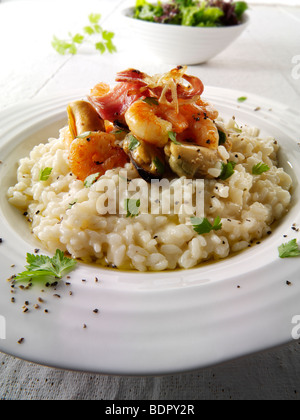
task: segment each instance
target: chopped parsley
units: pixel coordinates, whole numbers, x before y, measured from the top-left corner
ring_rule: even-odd
[[[47,181],[49,178],[52,172],[53,168],[49,167],[47,167],[43,169],[40,172],[39,177],[39,181]]]
[[[130,217],[132,218],[138,216],[139,212],[140,204],[141,204],[140,199],[134,200],[136,199],[125,199],[124,204],[125,209],[127,212],[126,218]]]
[[[140,146],[140,143],[136,137],[132,135],[130,135],[129,144],[128,149],[131,151],[135,150],[136,148]]]
[[[270,167],[262,162],[261,162],[252,167],[252,174],[255,175],[261,175],[261,174],[270,170]]]
[[[171,132],[168,132],[169,139],[175,144],[178,145],[182,144],[181,143],[177,141],[177,134],[175,132],[169,131]]]
[[[221,217],[220,219],[219,215],[214,221],[212,225],[207,218],[199,218],[193,217],[191,218],[191,222],[193,226],[194,231],[198,233],[200,235],[204,234],[209,233],[212,231],[217,231],[222,229]]]
[[[69,205],[68,209],[71,209],[77,202],[77,200],[72,201],[74,202],[69,203]]]
[[[147,97],[142,101],[148,104],[149,105],[154,105],[158,106],[159,104],[158,99],[153,97]]]
[[[84,187],[88,188],[92,186],[98,179],[100,177],[100,173],[97,173],[93,174],[87,177],[84,182]]]
[[[234,131],[238,133],[242,133],[242,129],[240,128],[236,122],[235,123],[233,129]]]
[[[226,134],[222,131],[218,129],[219,137],[219,145],[222,145],[226,143],[227,138]]]
[[[90,135],[91,137],[92,132],[90,131],[86,132],[85,132],[77,136],[76,138],[80,139],[84,139],[89,137]]]
[[[240,97],[236,100],[240,103],[244,103],[243,102],[247,101],[248,98],[244,96]]]
[[[281,245],[278,249],[280,258],[287,258],[296,257],[300,256],[300,250],[298,246],[297,241],[298,240],[294,239],[289,242]]]
[[[165,172],[165,166],[163,162],[157,157],[155,157],[153,161],[154,164],[156,168],[158,174],[161,175]]]
[[[226,163],[228,164],[222,163],[222,171],[219,177],[219,179],[224,180],[226,180],[231,177],[234,173],[234,169],[236,165],[236,162],[229,161],[231,162]]]
[[[51,278],[56,279],[61,279],[70,271],[74,269],[77,264],[76,260],[71,258],[65,257],[63,251],[57,249],[55,254],[53,258],[43,255],[39,255],[27,253],[27,261],[28,265],[25,265],[26,271],[19,273],[15,278],[16,281],[35,281]]]

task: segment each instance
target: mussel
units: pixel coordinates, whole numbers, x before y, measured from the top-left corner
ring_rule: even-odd
[[[129,133],[125,138],[123,144],[123,149],[128,156],[140,175],[145,181],[149,183],[153,180],[158,180],[162,178],[166,172],[167,167],[165,159],[164,151],[152,145],[141,140]]]
[[[105,125],[103,120],[93,106],[88,102],[81,100],[70,103],[67,108],[68,117],[69,123],[69,127],[72,137],[75,138],[80,135],[86,132],[96,132],[98,131],[105,132]]]
[[[220,155],[218,150],[210,149],[186,142],[177,144],[170,142],[163,148],[168,159],[168,163],[172,171],[180,177],[184,176],[190,178],[213,178],[209,173],[209,169],[215,168],[218,162],[224,163],[227,161]]]

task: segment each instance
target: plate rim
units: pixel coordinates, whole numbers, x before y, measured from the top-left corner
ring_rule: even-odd
[[[194,361],[191,365],[190,361],[187,365],[179,367],[179,366],[171,368],[171,366],[166,367],[165,372],[162,366],[150,367],[144,369],[140,366],[135,369],[133,365],[129,368],[125,368],[120,366],[117,366],[115,371],[112,365],[107,371],[102,365],[101,369],[100,367],[96,368],[96,372],[100,373],[115,374],[123,374],[128,375],[135,374],[133,375],[139,374],[146,375],[170,373],[194,370],[200,367],[215,364],[210,362],[208,364],[203,361],[198,364]],[[131,292],[127,291],[128,294],[133,293],[133,298],[136,299],[141,297],[141,295],[145,296],[151,294],[153,299],[153,294],[158,293],[161,295],[163,295],[170,292],[170,289],[163,284],[162,288],[155,289],[154,291],[136,289]],[[236,103],[237,107],[239,105],[247,109],[249,104],[249,112],[251,109],[253,113],[252,103],[255,103],[258,99],[263,104],[271,102],[274,106],[276,102],[267,100],[266,98],[263,98],[256,95],[253,95],[244,91],[243,93],[252,99],[246,105],[244,104],[240,105],[241,104]],[[201,290],[202,291],[210,287],[212,283],[203,283],[198,284],[193,282],[189,285],[185,284],[185,290]],[[207,87],[208,93],[212,88],[212,91],[224,93],[230,91],[232,96],[233,94],[235,98],[238,98],[237,94],[241,92],[229,89],[211,87]],[[48,98],[39,98],[34,101],[30,101],[33,107],[37,105],[37,104],[48,103],[51,105],[52,100],[57,99],[58,95],[53,95],[53,99]],[[86,365],[79,366],[75,366],[67,363],[66,369],[74,370],[78,370],[91,371]],[[6,109],[4,110],[6,114],[10,114],[12,110],[20,109],[24,106],[21,102],[18,105],[10,107],[10,110]],[[232,358],[228,353],[227,357],[215,356],[216,363],[219,363],[223,361],[228,360]],[[23,353],[20,346],[19,349],[8,353],[17,357],[21,357]],[[282,104],[278,104],[279,106],[280,112],[284,111],[284,116],[288,114],[289,108]],[[294,262],[291,265],[290,271],[293,273],[297,272],[299,265]],[[175,294],[182,290],[182,287],[179,283],[178,287],[173,285],[172,290]],[[275,341],[271,347],[275,347],[284,343],[288,341],[286,338],[277,343]],[[228,283],[228,287],[238,282],[238,278],[232,278]],[[25,359],[41,364],[46,364],[47,366],[46,360],[38,361],[28,358]],[[64,368],[62,363],[60,366],[57,360],[55,363],[53,359],[51,364],[54,368],[57,363],[59,368]],[[66,93],[62,93],[59,97],[63,100],[63,98],[68,97]],[[212,282],[214,283],[223,286],[226,284],[219,281]],[[126,293],[126,284],[125,286],[121,288],[122,293]],[[232,357],[239,357],[245,355],[245,350],[242,354],[239,355],[237,354]],[[1,345],[2,343],[0,339],[0,350],[1,350],[6,348]],[[253,349],[249,352],[252,353],[256,351],[260,351],[260,349]],[[78,92],[76,92],[71,95],[72,97],[77,96]],[[281,261],[278,260],[276,265],[281,266]],[[199,272],[197,268],[192,270],[196,275],[196,271]],[[278,280],[276,276],[276,284],[278,287]],[[0,140],[0,151],[1,149],[2,140]],[[111,291],[109,287],[106,291],[107,292]],[[76,288],[78,288],[80,284],[76,284]],[[139,308],[138,304],[135,308]],[[27,100],[26,103],[29,105]],[[264,116],[263,112],[261,115]],[[4,112],[2,111],[0,115]],[[263,289],[266,287],[264,285]],[[296,289],[298,290],[298,285]],[[177,298],[173,301],[175,302]],[[34,358],[37,360],[39,358]],[[162,305],[162,302],[159,303]],[[269,241],[270,247],[271,245]],[[1,290],[1,284],[0,287]]]

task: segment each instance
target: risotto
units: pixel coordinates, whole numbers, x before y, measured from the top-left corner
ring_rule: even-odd
[[[141,173],[131,160],[126,159],[120,167],[114,163],[112,167],[101,168],[100,162],[95,162],[99,170],[95,175],[95,170],[81,178],[74,172],[70,158],[70,130],[68,126],[61,130],[58,139],[52,138],[46,143],[36,146],[28,156],[20,160],[17,175],[17,183],[8,190],[9,202],[26,214],[33,234],[50,253],[60,249],[76,258],[123,270],[154,271],[173,270],[177,268],[190,269],[206,261],[223,259],[234,253],[245,249],[271,233],[273,223],[283,217],[288,211],[291,199],[291,178],[278,164],[278,154],[279,146],[274,138],[261,138],[257,128],[239,127],[234,119],[224,122],[218,117],[214,122],[230,144],[230,148],[220,142],[215,149],[226,163],[218,162],[208,169],[208,176],[188,176],[181,173],[165,176],[169,182],[159,190],[158,195],[153,195],[141,188],[134,191],[133,200],[128,187],[133,182],[142,180]],[[194,208],[187,205],[197,202],[197,185],[192,180],[202,179],[202,214],[197,218],[193,212]],[[164,201],[170,204],[167,210],[152,211],[155,206]],[[91,132],[75,138],[91,144]],[[182,192],[183,202],[177,202],[175,195]],[[173,146],[180,147],[182,141],[179,135]],[[168,148],[166,156],[171,155]],[[141,139],[135,135],[134,139]]]

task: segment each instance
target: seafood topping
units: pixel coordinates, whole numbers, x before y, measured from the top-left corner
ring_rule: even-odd
[[[128,161],[128,157],[122,149],[116,143],[116,137],[112,134],[105,132],[105,124],[93,107],[88,102],[82,101],[78,101],[68,105],[69,128],[71,139],[69,146],[69,162],[72,173],[79,179],[83,181],[89,176],[96,173],[102,176],[106,171],[115,167],[123,167]]]
[[[179,144],[170,143],[164,148],[171,170],[180,177],[184,176],[190,178],[212,178],[208,171],[213,168],[221,167],[221,163],[226,163],[217,150],[210,149],[206,147],[197,146],[190,143],[185,143]]]
[[[93,89],[88,97],[89,101],[94,107],[102,118],[111,122],[118,120],[122,123],[124,120],[124,115],[126,111],[130,106],[133,103],[138,99],[144,95],[139,92],[130,96],[128,92],[132,91],[136,91],[136,84],[130,83],[119,83],[111,90],[105,92],[101,89],[103,85],[99,86],[101,87],[97,86]]]
[[[166,167],[165,156],[163,150],[156,147],[142,140],[139,140],[131,134],[127,134],[123,143],[123,148],[126,154],[130,157],[131,161],[136,168],[139,174],[142,178],[148,182],[151,182],[152,179],[161,179],[165,173]]]
[[[116,79],[117,84],[113,88],[101,82],[92,89],[88,98],[89,102],[79,101],[72,103],[68,106],[69,126],[71,139],[69,146],[69,159],[72,171],[78,178],[84,180],[87,176],[97,173],[100,177],[106,170],[124,166],[130,160],[142,178],[149,182],[153,179],[160,179],[164,175],[172,173],[176,176],[199,177],[211,178],[226,161],[219,153],[220,144],[229,152],[232,145],[225,134],[221,132],[215,120],[218,118],[218,112],[200,97],[205,87],[199,78],[185,74],[187,68],[180,66],[166,73],[152,76],[137,70],[129,69],[118,73]],[[85,136],[80,134],[89,133]]]
[[[130,82],[136,84],[136,89],[143,93],[147,97],[153,96],[159,99],[160,103],[172,104],[177,107],[177,103],[178,99],[190,99],[201,95],[204,90],[203,84],[199,78],[186,75],[186,67],[180,66],[163,75],[159,74],[151,77],[146,74],[136,70],[131,69],[118,73],[116,81],[123,82]]]
[[[92,106],[91,104],[85,101],[76,101],[68,104],[67,110],[69,121],[69,128],[73,139],[85,132],[94,131],[105,131],[105,125],[103,120]]]

